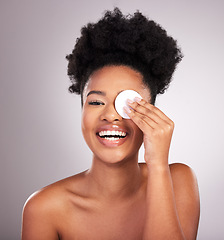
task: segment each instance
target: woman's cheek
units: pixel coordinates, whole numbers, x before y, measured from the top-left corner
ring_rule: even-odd
[[[84,108],[83,107],[82,116],[81,126],[82,128],[82,133],[86,142],[88,143],[90,139],[92,134],[95,134],[95,131],[94,133],[97,124],[96,121],[97,115],[96,111],[91,110],[93,109],[88,109],[88,107]]]
[[[89,129],[89,125],[91,121],[90,119],[91,119],[89,115],[88,117],[88,111],[87,111],[83,109],[82,116],[82,121],[81,126],[82,124],[82,132],[85,138],[86,133]]]

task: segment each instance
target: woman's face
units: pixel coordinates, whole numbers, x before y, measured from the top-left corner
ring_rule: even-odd
[[[127,159],[134,158],[136,159],[138,152],[143,140],[143,132],[129,119],[124,119],[116,112],[114,104],[116,96],[122,91],[128,89],[137,91],[144,99],[150,101],[150,93],[148,88],[144,86],[141,74],[126,66],[106,66],[94,72],[90,77],[84,89],[83,94],[82,126],[82,132],[86,142],[96,158],[108,163],[115,163]]]

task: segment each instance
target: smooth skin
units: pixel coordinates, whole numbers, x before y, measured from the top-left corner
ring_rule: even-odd
[[[174,127],[174,123],[159,109],[150,104],[150,90],[143,84],[141,74],[126,66],[106,66],[92,74],[84,90],[83,98],[82,123],[82,131],[86,142],[93,153],[92,165],[89,170],[62,180],[44,188],[34,194],[27,200],[23,211],[22,240],[96,240],[155,240],[166,239],[191,240],[196,239],[200,211],[197,181],[193,171],[187,166],[183,164],[168,164],[169,149]],[[128,132],[125,143],[115,147],[108,147],[99,142],[95,133],[104,126],[115,126]],[[127,112],[131,119],[123,119],[116,111],[114,107],[114,101],[119,92],[128,89],[132,89],[138,92],[144,99],[129,103],[133,110]],[[138,151],[143,141],[145,151],[145,163],[138,163]],[[79,158],[74,161],[83,161]]]

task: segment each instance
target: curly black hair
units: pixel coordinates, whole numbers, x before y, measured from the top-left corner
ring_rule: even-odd
[[[151,97],[151,103],[154,104],[157,94],[162,94],[168,87],[177,64],[180,62],[183,56],[180,49],[177,45],[177,43],[172,37],[168,36],[165,30],[158,24],[144,16],[138,11],[131,15],[124,16],[117,7],[112,11],[106,11],[104,16],[96,24],[90,23],[81,29],[81,37],[77,39],[75,46],[71,54],[67,55],[66,58],[68,61],[68,75],[72,83],[68,90],[72,93],[82,94],[81,100],[84,99],[82,95],[84,87],[87,82],[90,75],[95,71],[107,65],[124,65],[128,66],[142,74],[144,83],[150,89]]]

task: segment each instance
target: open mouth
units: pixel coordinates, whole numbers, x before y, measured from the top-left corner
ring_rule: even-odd
[[[100,138],[112,141],[114,141],[125,138],[127,135],[127,133],[122,131],[113,131],[115,130],[111,131],[107,130],[108,131],[101,131],[96,134],[100,137]]]

